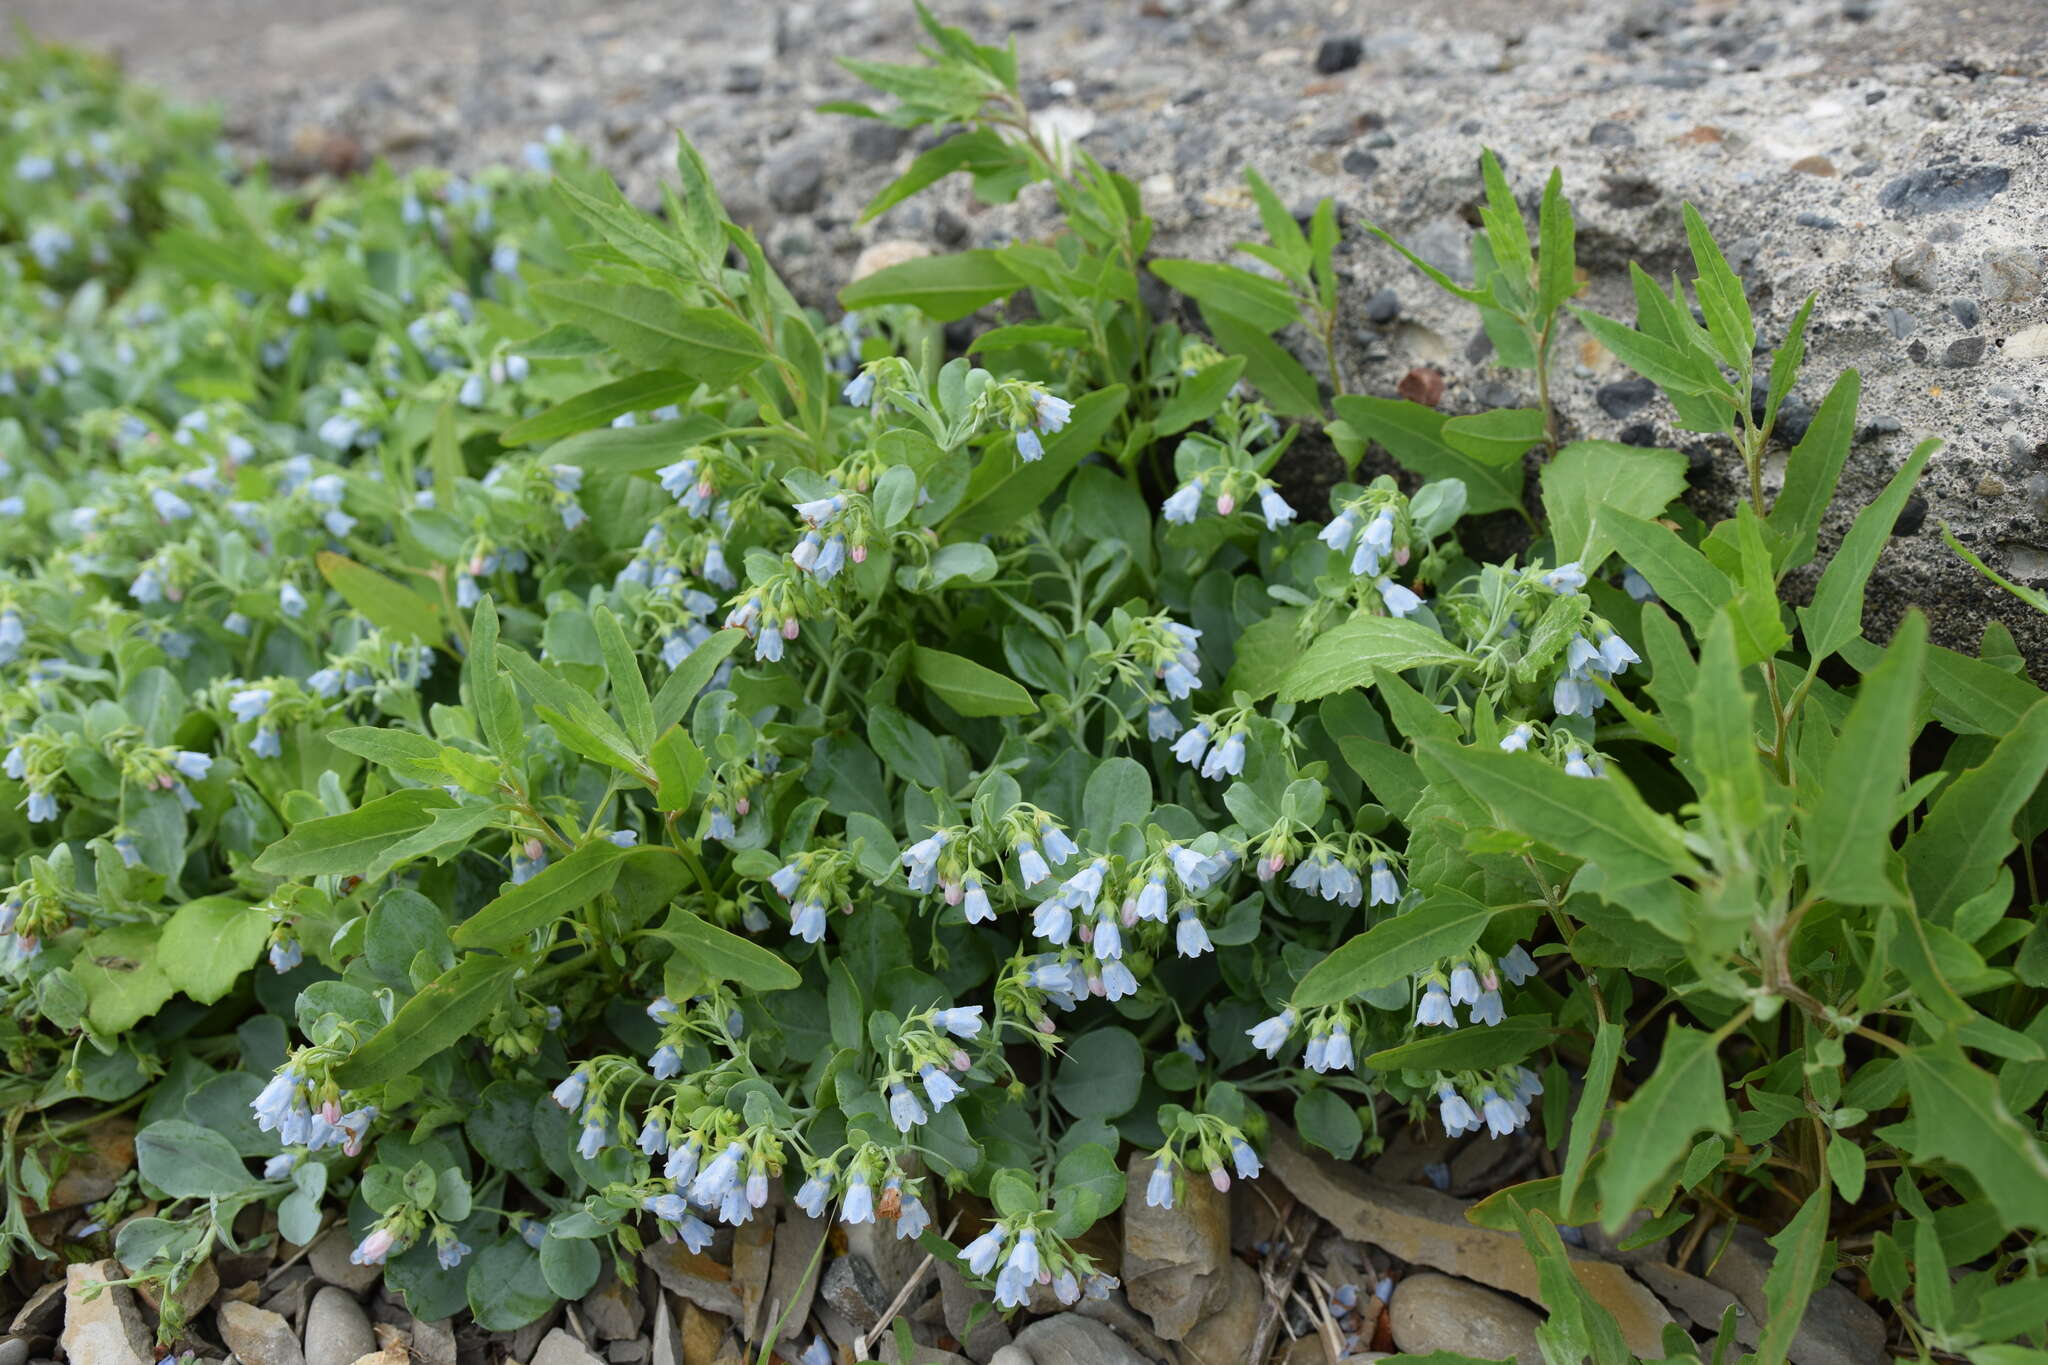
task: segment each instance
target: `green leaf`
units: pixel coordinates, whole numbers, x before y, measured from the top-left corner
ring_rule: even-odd
[[[1297,359],[1259,328],[1230,315],[1213,312],[1204,304],[1202,318],[1219,347],[1246,360],[1246,377],[1274,412],[1283,417],[1317,419],[1323,414],[1319,387]]]
[[[1510,1016],[1497,1025],[1431,1033],[1403,1044],[1371,1054],[1365,1059],[1366,1065],[1379,1072],[1490,1069],[1520,1063],[1557,1034],[1546,1016]]]
[[[1603,896],[1624,905],[1627,899],[1619,893],[1673,876],[1695,874],[1698,868],[1674,822],[1649,807],[1617,770],[1597,779],[1575,778],[1536,755],[1423,740],[1416,745],[1421,758],[1437,763],[1491,810],[1502,828],[1517,830],[1570,855],[1598,865],[1605,874]]]
[[[935,321],[946,322],[962,318],[991,303],[1010,297],[1019,287],[1018,279],[1003,263],[999,251],[975,250],[951,255],[923,257],[886,267],[847,285],[838,296],[843,308],[855,310],[889,304],[913,304]]]
[[[1283,678],[1279,691],[1281,701],[1304,702],[1371,683],[1376,671],[1398,672],[1431,665],[1457,665],[1471,662],[1471,656],[1425,624],[1400,617],[1360,617],[1343,623],[1319,635]]]
[[[522,963],[505,957],[470,955],[439,976],[403,1004],[394,1017],[358,1048],[334,1073],[339,1084],[351,1088],[369,1088],[412,1074],[425,1062],[470,1035],[506,999],[506,992]]]
[[[1520,506],[1524,483],[1523,470],[1517,466],[1498,467],[1485,465],[1455,450],[1443,437],[1442,430],[1449,418],[1434,409],[1410,401],[1357,395],[1338,395],[1331,405],[1343,422],[1362,437],[1378,442],[1403,467],[1430,479],[1456,478],[1467,486],[1468,511],[1474,514]]]
[[[921,646],[913,646],[912,669],[917,678],[962,716],[977,717],[1033,714],[1038,706],[1020,683],[961,656]]]
[[[1717,1051],[1718,1038],[1673,1022],[1669,1026],[1655,1073],[1632,1097],[1613,1112],[1612,1136],[1597,1174],[1605,1227],[1617,1231],[1704,1130],[1724,1137],[1734,1131]]]
[[[1153,422],[1154,437],[1173,436],[1212,416],[1218,411],[1246,369],[1246,358],[1233,355],[1206,367],[1194,375],[1181,380],[1173,395],[1160,410]]]
[[[1798,612],[1814,667],[1860,633],[1866,584],[1923,469],[1942,442],[1932,439],[1922,442],[1877,498],[1861,512],[1824,570],[1814,592],[1812,605]]]
[[[526,935],[586,905],[610,889],[618,875],[625,850],[600,837],[582,845],[563,858],[548,865],[528,881],[510,887],[455,928],[452,937],[457,946],[465,948],[495,947],[513,944]]]
[[[1326,1151],[1341,1161],[1349,1161],[1356,1153],[1363,1136],[1363,1127],[1353,1106],[1337,1091],[1315,1087],[1297,1097],[1292,1115],[1295,1128],[1303,1140]]]
[[[568,1238],[549,1235],[543,1240],[539,1253],[542,1274],[549,1288],[562,1299],[579,1300],[594,1286],[601,1272],[601,1259],[596,1242],[586,1238]]]
[[[1530,448],[1543,442],[1545,435],[1543,413],[1535,408],[1502,408],[1446,420],[1441,427],[1441,438],[1452,448],[1480,463],[1491,466],[1507,465],[1518,461]]]
[[[948,539],[974,538],[1007,530],[1036,510],[1078,464],[1095,451],[1124,408],[1129,389],[1119,384],[1089,394],[1076,401],[1067,426],[1044,442],[1046,452],[1038,462],[1018,462],[1013,469],[997,459],[984,458],[975,465],[960,504],[944,524]]]
[[[1803,1319],[1820,1273],[1827,1244],[1831,1194],[1829,1186],[1823,1183],[1808,1197],[1792,1220],[1768,1242],[1777,1252],[1763,1287],[1767,1308],[1755,1358],[1766,1361],[1786,1359]],[[1847,1146],[1846,1139],[1831,1139],[1830,1147]]]
[[[1803,566],[1814,557],[1820,525],[1834,495],[1854,438],[1861,385],[1859,373],[1853,369],[1842,372],[1815,413],[1804,436],[1788,455],[1782,488],[1766,520],[1777,547],[1775,564],[1780,573]]]
[[[608,426],[576,433],[552,445],[546,453],[551,464],[572,465],[596,475],[625,475],[650,472],[677,460],[679,451],[718,440],[727,429],[724,423],[704,413],[693,413],[680,419],[616,428]]]
[[[1135,1036],[1123,1028],[1111,1026],[1094,1029],[1070,1040],[1051,1087],[1060,1104],[1077,1118],[1113,1119],[1127,1113],[1137,1101],[1145,1072],[1143,1051]]]
[[[82,942],[69,970],[88,998],[88,1019],[96,1032],[109,1037],[121,1035],[162,1007],[177,990],[157,962],[158,931],[153,925],[124,925],[92,934]]]
[[[532,698],[536,713],[551,727],[564,745],[578,754],[637,775],[646,776],[645,764],[638,758],[625,734],[589,693],[560,674],[545,668],[522,650],[502,643],[498,649],[499,662]]]
[[[650,749],[649,760],[655,779],[657,809],[667,812],[687,810],[708,767],[706,755],[678,723],[671,726]]]
[[[1686,488],[1686,458],[1676,451],[1638,448],[1606,441],[1579,441],[1566,445],[1541,469],[1540,478],[1544,510],[1559,563],[1576,561],[1589,577],[1596,575],[1613,549],[1608,520],[1616,512],[1639,518],[1654,518]]]
[[[883,189],[865,208],[858,222],[865,224],[944,177],[959,171],[977,176],[998,171],[1017,164],[1024,152],[1009,142],[994,128],[979,127],[960,132],[917,156],[905,172]]]
[[[1088,345],[1088,334],[1083,328],[1059,324],[1025,323],[995,327],[978,335],[968,346],[968,355],[1019,348],[1034,345],[1043,345],[1059,349],[1077,349]]]
[[[746,640],[745,632],[734,629],[716,631],[678,666],[663,683],[653,700],[654,720],[658,730],[677,724],[685,718],[691,705],[709,682],[720,664]]]
[[[1152,811],[1152,777],[1143,764],[1127,757],[1111,757],[1095,765],[1084,788],[1082,800],[1082,826],[1106,843],[1125,824],[1143,824]]]
[[[612,420],[629,413],[648,412],[689,397],[699,385],[697,380],[674,370],[658,370],[639,373],[595,387],[509,427],[499,434],[499,441],[507,447],[550,442],[588,429],[607,428]]]
[[[1205,319],[1211,309],[1241,321],[1268,335],[1299,321],[1299,308],[1289,290],[1281,283],[1228,264],[1196,260],[1164,259],[1149,262],[1150,271],[1171,287],[1202,304]]]
[[[1669,396],[1704,395],[1721,391],[1725,386],[1703,374],[1687,355],[1664,341],[1610,319],[1574,307],[1571,312],[1594,338],[1632,370],[1655,384]]]
[[[429,645],[438,645],[446,632],[438,605],[405,585],[345,556],[323,550],[315,556],[318,569],[327,582],[355,609],[379,628],[402,639],[413,639]]]
[[[559,1299],[547,1282],[538,1254],[516,1235],[483,1246],[469,1261],[465,1284],[469,1306],[479,1326],[490,1332],[512,1332],[537,1319],[557,1305]]]
[[[1599,1023],[1580,1096],[1568,1130],[1567,1145],[1560,1178],[1559,1207],[1573,1209],[1590,1160],[1594,1143],[1606,1114],[1613,1080],[1626,1043],[1622,1027],[1610,1019]]]
[[[1901,896],[1890,868],[1893,850],[1889,834],[1898,821],[1897,795],[1907,778],[1910,749],[1917,730],[1927,632],[1926,617],[1916,611],[1909,613],[1881,663],[1863,677],[1855,703],[1832,750],[1810,814],[1802,822],[1803,849],[1809,877],[1809,895],[1849,904],[1895,904]],[[1811,712],[1807,723],[1821,723]]]
[[[357,875],[385,849],[427,827],[435,812],[455,806],[454,800],[437,788],[407,788],[377,798],[350,812],[300,822],[282,839],[266,848],[254,863],[257,871],[276,876]]]
[[[1739,372],[1749,369],[1755,345],[1755,332],[1743,284],[1726,262],[1699,213],[1689,202],[1682,206],[1683,222],[1697,273],[1695,291],[1699,306],[1724,364]]]
[[[678,907],[655,933],[670,942],[687,962],[690,968],[713,980],[732,981],[754,990],[775,991],[791,989],[801,984],[802,976],[776,953],[700,919],[695,915]]]
[[[1575,226],[1572,209],[1562,190],[1562,173],[1554,168],[1545,188],[1539,215],[1538,281],[1538,316],[1551,313],[1577,293],[1580,286],[1576,275]]]
[[[654,743],[656,732],[652,707],[636,654],[617,618],[608,607],[599,606],[593,614],[593,621],[603,655],[613,704],[622,720],[628,738],[635,747],[643,750]]]
[[[1330,1005],[1394,984],[1448,956],[1471,949],[1496,911],[1460,893],[1446,890],[1434,894],[1420,906],[1384,920],[1338,947],[1306,972],[1292,995],[1292,1006],[1299,1011]]]
[[[242,974],[263,954],[271,928],[270,914],[263,908],[228,896],[208,896],[181,905],[163,926],[157,950],[157,963],[173,986],[201,1004],[213,1004],[228,993]]]
[[[2048,766],[2048,699],[2033,706],[1980,764],[1962,773],[1936,798],[1923,822],[1903,846],[1909,885],[1921,916],[1935,923],[1947,923],[1957,908],[1987,887],[2017,843],[2013,821],[2038,791]]]
[[[1118,1210],[1125,1197],[1125,1176],[1109,1146],[1095,1142],[1083,1142],[1061,1156],[1053,1173],[1054,1209],[1061,1216],[1054,1230],[1063,1237],[1076,1238],[1092,1224]]]
[[[679,371],[714,389],[726,387],[745,377],[768,358],[759,335],[744,322],[721,309],[685,306],[667,293],[635,285],[578,279],[534,285],[531,292],[536,303],[554,319],[583,328],[618,351],[630,363],[648,369]]]
[[[143,1179],[173,1198],[231,1198],[257,1185],[230,1141],[224,1136],[186,1120],[168,1119],[149,1124],[135,1136],[136,1161]]]
[[[1667,526],[1632,515],[1618,508],[1607,507],[1598,514],[1599,528],[1611,541],[1624,560],[1649,582],[1660,598],[1684,619],[1697,635],[1704,636],[1711,627],[1715,613],[1734,597],[1734,587],[1723,573]]]

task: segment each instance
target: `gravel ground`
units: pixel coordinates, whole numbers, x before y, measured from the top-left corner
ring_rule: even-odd
[[[1947,438],[1880,569],[1866,625],[1880,635],[1911,602],[1930,606],[1941,642],[1972,649],[1988,620],[2005,620],[2039,673],[2048,668],[2048,623],[1981,581],[1940,542],[1942,524],[2015,579],[2048,585],[2048,12],[2038,0],[1538,0],[1387,0],[962,4],[934,6],[984,37],[1014,36],[1040,114],[1145,185],[1160,254],[1219,258],[1257,229],[1238,176],[1254,163],[1292,200],[1335,194],[1348,222],[1376,221],[1446,264],[1463,252],[1481,145],[1495,148],[1526,195],[1556,163],[1577,203],[1591,306],[1627,316],[1626,261],[1665,275],[1682,266],[1681,202],[1698,204],[1749,283],[1765,337],[1774,340],[1808,290],[1819,290],[1803,401],[1815,404],[1840,367],[1864,372],[1863,431],[1843,479],[1849,507],[1868,501],[1923,435]],[[507,158],[554,125],[594,145],[636,197],[651,202],[681,127],[701,146],[735,217],[755,227],[801,294],[827,304],[867,245],[900,238],[945,251],[1043,231],[1042,199],[989,209],[953,183],[860,226],[858,209],[917,149],[886,130],[812,112],[818,102],[860,93],[833,57],[905,58],[918,36],[906,2],[849,0],[731,6],[586,0],[451,0],[340,6],[304,0],[16,0],[11,10],[38,33],[118,51],[139,77],[222,105],[235,143],[293,176],[352,169],[374,158],[466,166]],[[1342,259],[1351,309],[1344,367],[1357,387],[1383,394],[1417,364],[1442,369],[1452,410],[1523,400],[1527,377],[1494,366],[1469,310],[1436,296],[1386,249],[1352,233]],[[1578,335],[1556,394],[1570,432],[1682,448],[1694,456],[1696,503],[1724,507],[1736,486],[1726,454],[1674,429],[1663,403]]]

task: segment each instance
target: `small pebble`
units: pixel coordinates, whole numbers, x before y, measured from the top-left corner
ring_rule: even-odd
[[[1950,310],[1960,324],[1966,328],[1974,328],[1980,320],[1980,309],[1976,300],[1965,297],[1958,297],[1950,302]]]
[[[1979,335],[1957,339],[1947,347],[1943,356],[1943,365],[1948,368],[1966,368],[1975,366],[1982,360],[1986,347],[1985,339]]]
[[[1393,322],[1399,315],[1401,306],[1397,293],[1391,288],[1382,288],[1368,299],[1364,309],[1367,320],[1375,324],[1383,325]]]
[[[1321,41],[1314,58],[1314,67],[1318,73],[1329,75],[1345,71],[1357,66],[1363,57],[1363,42],[1361,37],[1355,35],[1328,36]]]
[[[1636,139],[1634,133],[1624,125],[1611,121],[1602,121],[1594,124],[1588,133],[1588,141],[1592,146],[1615,147],[1635,146]]]

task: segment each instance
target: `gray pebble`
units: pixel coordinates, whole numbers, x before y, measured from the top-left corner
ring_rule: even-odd
[[[1365,315],[1370,322],[1382,325],[1393,322],[1399,315],[1401,306],[1397,293],[1391,288],[1383,288],[1369,298],[1364,307]]]
[[[1980,311],[1978,303],[1974,299],[1959,297],[1950,301],[1950,310],[1960,324],[1966,328],[1974,328],[1980,320]]]
[[[772,206],[779,211],[788,214],[808,213],[817,207],[823,190],[825,165],[822,155],[808,148],[798,148],[781,155],[766,168],[763,188]]]
[[[1624,125],[1611,121],[1602,121],[1594,124],[1588,133],[1588,141],[1592,146],[1615,147],[1635,146],[1636,139],[1634,133]]]
[[[1986,347],[1986,340],[1980,336],[1969,336],[1951,342],[1944,352],[1943,363],[1946,368],[1967,368],[1977,365],[1983,357]]]
[[[2006,189],[2011,179],[2011,171],[2005,167],[1981,163],[1972,165],[1951,164],[1928,167],[1897,178],[1885,185],[1878,194],[1879,205],[1902,217],[1915,217],[1930,213],[1980,208]]]

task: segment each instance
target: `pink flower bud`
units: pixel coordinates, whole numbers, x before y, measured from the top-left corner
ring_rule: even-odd
[[[963,1049],[956,1049],[952,1056],[951,1063],[954,1069],[964,1072],[971,1068],[971,1059]]]
[[[1394,560],[1397,565],[1405,566],[1409,561],[1411,553],[1409,547],[1403,546],[1395,550]]]
[[[1092,925],[1083,924],[1077,931],[1077,935],[1082,944],[1089,944],[1093,942],[1094,933]]]
[[[737,800],[735,809],[739,815],[744,816],[748,814],[750,810],[750,798],[743,795]]]
[[[1209,1175],[1212,1185],[1218,1192],[1227,1192],[1231,1184],[1231,1178],[1227,1170],[1220,1165],[1210,1168]]]
[[[1219,495],[1216,501],[1216,510],[1221,515],[1229,515],[1234,511],[1236,504],[1234,496],[1227,492]]]
[[[794,640],[799,636],[800,624],[796,617],[789,617],[782,622],[781,633],[786,640]]]
[[[849,552],[854,563],[864,563],[868,555],[868,547],[863,543],[856,543]]]
[[[524,851],[528,860],[537,860],[544,854],[544,846],[539,838],[529,838],[524,845]]]

